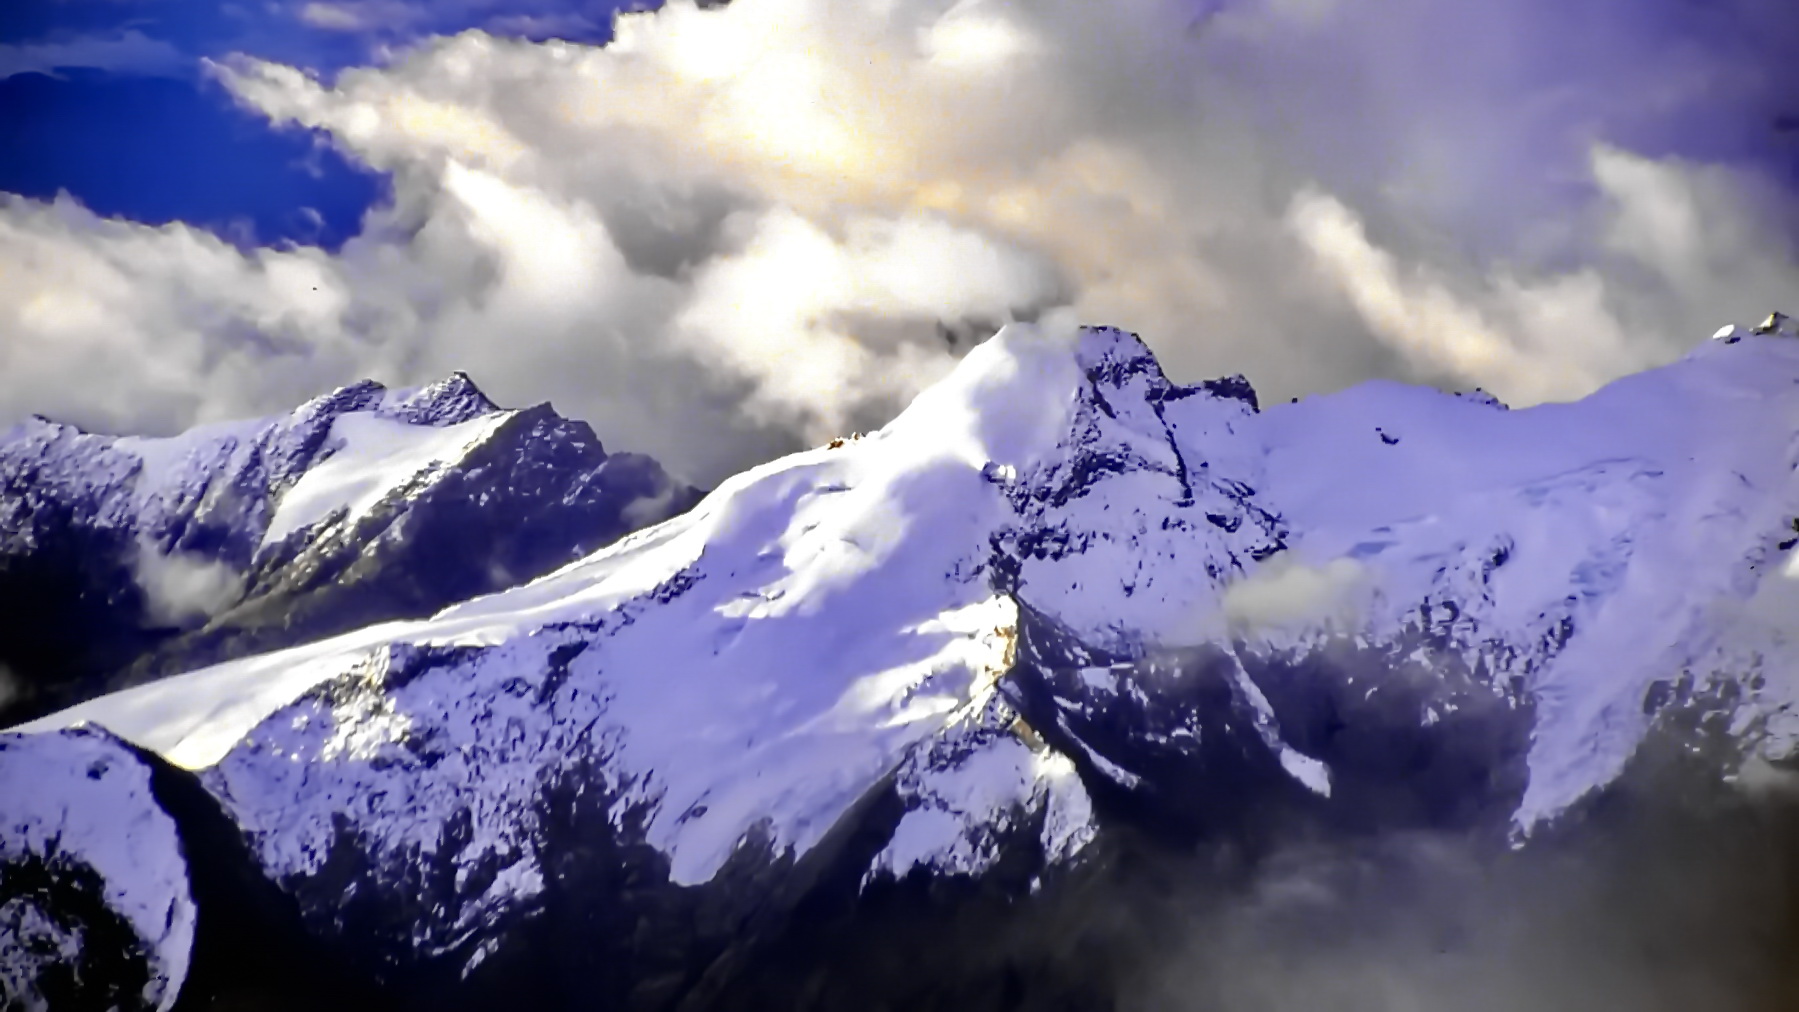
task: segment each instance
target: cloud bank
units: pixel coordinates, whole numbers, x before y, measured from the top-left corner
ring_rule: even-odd
[[[1375,375],[1491,390],[1513,404],[1579,396],[1607,379],[1670,359],[1718,327],[1799,302],[1797,149],[1774,126],[1798,87],[1799,14],[1777,0],[1695,4],[1530,0],[1479,11],[1451,0],[1400,0],[1377,13],[1336,0],[1012,4],[988,0],[739,0],[710,10],[683,2],[619,19],[611,44],[536,43],[473,32],[431,41],[327,81],[290,66],[238,57],[209,67],[239,101],[277,123],[319,129],[347,156],[392,175],[393,195],[336,254],[300,246],[241,251],[198,229],[99,220],[71,201],[0,200],[0,420],[34,411],[101,428],[167,431],[198,421],[284,409],[304,396],[364,376],[406,384],[466,368],[502,402],[544,401],[591,421],[608,443],[649,452],[702,483],[796,446],[879,423],[1000,323],[1054,311],[1138,330],[1181,381],[1241,370],[1271,399],[1335,388]],[[317,4],[314,18],[343,26],[378,15],[370,4]]]

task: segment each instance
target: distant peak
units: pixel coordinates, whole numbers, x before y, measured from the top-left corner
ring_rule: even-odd
[[[485,398],[484,394],[476,385],[468,373],[462,370],[453,370],[451,375],[434,386],[456,386],[471,392],[476,396]]]
[[[421,387],[392,392],[383,407],[382,413],[413,424],[440,426],[460,423],[501,410],[475,383],[466,372],[458,370],[443,379]]]
[[[333,417],[341,413],[369,410],[379,405],[388,391],[383,385],[375,381],[365,379],[336,389],[305,402],[294,413],[302,417]]]
[[[1077,348],[1077,360],[1092,382],[1113,385],[1122,385],[1139,376],[1148,377],[1153,384],[1166,385],[1167,381],[1154,354],[1135,333],[1111,327],[1081,327]]]
[[[1151,389],[1162,390],[1166,398],[1178,398],[1202,392],[1217,398],[1236,400],[1248,405],[1252,411],[1260,409],[1257,394],[1247,378],[1238,374],[1202,381],[1190,387],[1179,387],[1168,380],[1152,350],[1134,333],[1114,327],[1082,327],[1076,356],[1091,382],[1114,387],[1126,385],[1138,376],[1144,378]]]

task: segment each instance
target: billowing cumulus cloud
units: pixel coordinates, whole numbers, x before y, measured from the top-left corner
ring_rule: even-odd
[[[461,34],[322,80],[295,68],[240,57],[211,68],[240,101],[276,122],[318,129],[348,155],[392,175],[394,195],[341,250],[238,250],[192,229],[99,221],[68,202],[0,205],[0,416],[35,410],[101,426],[169,428],[200,419],[284,408],[303,395],[362,376],[407,383],[467,368],[502,401],[552,400],[617,444],[650,451],[700,482],[790,447],[878,423],[1000,322],[1055,310],[1140,331],[1179,380],[1243,370],[1269,398],[1335,388],[1376,375],[1486,388],[1515,403],[1577,396],[1612,377],[1670,359],[1721,324],[1799,301],[1795,208],[1780,164],[1779,102],[1798,92],[1799,19],[1774,0],[1695,5],[1535,0],[1497,6],[1402,0],[1375,12],[1334,0],[1047,2],[742,0],[711,10],[684,3],[621,19],[607,47]],[[374,5],[318,4],[314,19],[370,19]]]

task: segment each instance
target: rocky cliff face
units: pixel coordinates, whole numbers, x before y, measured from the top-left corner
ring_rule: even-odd
[[[1144,896],[1171,864],[1219,886],[1295,841],[1352,840],[1387,831],[1454,833],[1496,853],[1537,853],[1604,806],[1660,748],[1710,778],[1789,761],[1798,729],[1788,613],[1792,519],[1799,504],[1799,345],[1757,337],[1705,346],[1672,367],[1624,380],[1586,402],[1511,412],[1485,400],[1379,384],[1262,412],[1241,380],[1179,388],[1132,335],[1102,328],[1067,335],[1005,330],[881,432],[770,463],[731,479],[694,508],[519,587],[443,610],[168,678],[72,708],[5,741],[41,751],[81,720],[103,725],[191,783],[192,813],[168,815],[184,839],[229,849],[272,898],[220,917],[309,946],[342,995],[419,1008],[1109,1008],[1175,910]],[[360,531],[374,515],[363,492],[285,520],[303,476],[259,530]],[[110,916],[160,902],[163,878],[102,873]],[[377,502],[428,502],[436,479],[395,486]],[[282,536],[261,557],[309,572]],[[506,532],[508,505],[490,500],[482,522]],[[391,558],[368,578],[410,579]]]

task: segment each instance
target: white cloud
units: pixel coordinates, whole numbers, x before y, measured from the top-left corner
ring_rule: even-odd
[[[1369,575],[1361,564],[1350,558],[1339,558],[1319,566],[1306,565],[1282,554],[1226,588],[1220,609],[1234,630],[1242,632],[1273,628],[1323,627],[1332,625],[1352,624],[1369,584]]]
[[[349,306],[340,264],[316,250],[262,251],[247,257],[209,233],[177,224],[156,228],[100,219],[65,198],[48,204],[0,194],[0,334],[0,398],[11,404],[72,418],[97,427],[170,429],[193,422],[250,413],[313,393],[319,376],[360,371],[370,358],[337,324]]]
[[[1309,191],[1294,197],[1287,223],[1312,255],[1313,263],[1347,296],[1370,331],[1423,371],[1464,385],[1482,385],[1513,405],[1577,398],[1613,377],[1671,360],[1721,321],[1750,316],[1761,306],[1783,305],[1799,291],[1799,263],[1791,241],[1774,226],[1768,212],[1787,200],[1755,178],[1721,168],[1650,160],[1602,145],[1591,151],[1592,174],[1601,196],[1594,212],[1593,255],[1571,269],[1522,277],[1503,264],[1471,277],[1456,277],[1427,263],[1405,265],[1369,240],[1361,218],[1335,198]]]
[[[10,200],[0,207],[0,412],[41,411],[100,425],[172,427],[200,418],[285,408],[304,394],[363,375],[407,383],[465,367],[504,401],[553,400],[616,444],[654,453],[701,482],[793,445],[872,424],[952,364],[957,335],[1053,308],[1141,331],[1179,380],[1242,370],[1272,399],[1386,375],[1489,387],[1515,403],[1577,395],[1608,378],[1669,358],[1729,320],[1757,317],[1799,288],[1799,267],[1771,209],[1783,198],[1751,170],[1629,154],[1625,142],[1657,143],[1653,123],[1713,124],[1694,103],[1765,80],[1719,68],[1761,42],[1676,25],[1717,50],[1665,52],[1674,27],[1592,24],[1545,0],[1477,10],[1443,0],[1400,0],[1376,18],[1337,2],[1244,0],[1197,8],[1168,0],[1016,5],[992,0],[739,0],[714,10],[683,3],[621,19],[607,48],[461,34],[323,82],[297,69],[240,58],[213,69],[240,100],[277,121],[321,129],[349,155],[393,175],[395,197],[336,255],[303,248],[242,253],[197,231],[96,221],[75,207]]]
[[[59,68],[84,68],[150,76],[181,76],[190,70],[191,62],[166,41],[148,37],[136,29],[127,29],[115,34],[79,36],[0,45],[0,79],[27,73],[53,74]]]
[[[333,31],[356,32],[368,28],[365,17],[354,7],[340,4],[317,2],[308,2],[300,8],[299,19],[304,23],[313,27]]]
[[[144,595],[147,616],[154,625],[182,625],[212,616],[242,599],[244,588],[243,576],[227,564],[178,551],[164,552],[147,543],[140,543],[135,559],[134,575]]]

